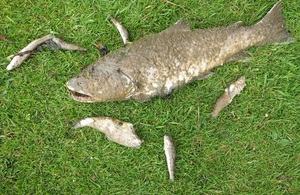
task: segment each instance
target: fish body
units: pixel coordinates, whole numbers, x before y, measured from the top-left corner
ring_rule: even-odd
[[[140,148],[140,147],[143,142],[135,133],[133,126],[131,123],[120,121],[120,120],[108,117],[90,117],[88,118],[82,119],[77,122],[74,126],[73,128],[76,129],[82,127],[88,126],[94,128],[95,128],[106,135],[107,139],[114,142],[127,147]]]
[[[270,43],[279,43],[290,42],[293,40],[286,29],[281,11],[282,8],[279,0],[263,19],[257,23],[251,26],[243,27],[242,22],[238,22],[226,27],[213,28],[209,29],[199,29],[191,30],[189,25],[181,19],[169,28],[157,34],[143,38],[133,43],[108,54],[88,67],[76,77],[71,79],[67,82],[67,86],[72,92],[71,97],[75,100],[83,102],[97,102],[126,100],[132,98],[140,102],[148,101],[152,98],[158,96],[165,96],[169,94],[174,90],[186,84],[198,79],[203,79],[210,75],[210,70],[229,61],[236,60],[240,53],[250,47]]]
[[[164,137],[164,148],[167,164],[169,175],[170,181],[173,182],[174,180],[175,163],[175,159],[176,153],[174,144],[171,137],[172,136],[166,135]]]
[[[212,116],[216,118],[221,110],[232,102],[233,98],[237,95],[239,95],[246,85],[245,80],[245,76],[241,76],[239,79],[229,85],[224,91],[225,91],[218,99],[215,105],[214,109],[212,113]]]
[[[49,49],[54,50],[62,49],[67,50],[77,50],[86,51],[86,49],[72,44],[67,43],[61,39],[57,38],[53,35],[49,34],[49,35],[44,36],[31,42],[18,53],[12,56],[12,57],[11,61],[7,67],[7,70],[12,70],[18,67],[19,66],[36,51],[38,51],[40,46],[48,47]]]
[[[27,59],[32,53],[31,52],[25,53],[28,51],[33,51],[37,47],[46,41],[50,40],[51,39],[55,37],[52,35],[47,35],[45,36],[35,40],[30,43],[25,47],[22,50],[21,49],[19,53],[21,53],[25,52],[24,55],[15,55],[7,67],[7,70],[12,70],[17,67],[21,65],[21,63]]]

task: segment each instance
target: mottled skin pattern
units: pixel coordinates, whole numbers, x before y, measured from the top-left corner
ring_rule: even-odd
[[[194,80],[204,78],[209,73],[211,69],[235,58],[234,55],[250,47],[267,43],[282,43],[290,40],[290,36],[285,26],[281,12],[281,5],[279,1],[264,18],[256,24],[248,27],[242,27],[242,22],[238,22],[227,27],[222,28],[202,29],[190,30],[189,25],[182,20],[178,21],[175,25],[158,34],[141,39],[132,44],[111,53],[100,59],[86,69],[76,77],[72,79],[67,83],[67,87],[74,92],[71,96],[74,100],[85,102],[108,101],[124,100],[133,98],[141,102],[147,101],[156,96],[165,96],[181,86]]]

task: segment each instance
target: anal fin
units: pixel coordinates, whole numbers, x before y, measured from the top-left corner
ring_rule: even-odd
[[[215,72],[208,71],[206,72],[205,72],[196,77],[197,80],[203,80],[213,75],[214,73]]]
[[[252,57],[244,51],[242,51],[240,52],[235,54],[226,60],[226,62],[231,62],[235,61],[242,62],[248,62],[252,60]]]

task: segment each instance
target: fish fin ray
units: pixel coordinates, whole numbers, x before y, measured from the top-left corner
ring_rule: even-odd
[[[197,80],[203,80],[213,75],[214,73],[215,72],[207,71],[209,72],[204,72],[204,73],[198,76],[197,75]]]
[[[243,22],[241,21],[237,21],[239,22],[236,22],[232,24],[231,24],[226,28],[231,28],[235,29],[239,28],[243,26]]]
[[[265,17],[256,24],[254,25],[258,26],[262,26],[265,30],[266,29],[265,33],[267,38],[262,42],[259,44],[272,43],[282,44],[285,43],[294,42],[294,40],[286,27],[286,26],[282,12],[282,8],[281,1],[278,1],[266,15]]]
[[[177,31],[175,32],[182,31],[190,31],[190,24],[186,22],[182,17],[180,20],[179,20],[173,25],[166,29],[167,30],[162,31],[162,33],[167,33]]]
[[[145,102],[150,101],[150,100],[152,96],[150,95],[148,95],[140,93],[141,94],[135,95],[133,95],[132,98],[141,103]]]
[[[242,52],[239,52],[235,54],[225,61],[227,62],[231,62],[235,61],[242,62],[248,62],[252,60],[252,57],[244,51],[240,51]]]

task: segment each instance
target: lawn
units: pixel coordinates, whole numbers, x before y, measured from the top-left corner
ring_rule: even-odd
[[[77,102],[71,99],[65,83],[102,55],[93,45],[98,40],[112,52],[123,45],[122,40],[113,24],[108,20],[107,15],[111,14],[120,20],[128,30],[133,41],[150,34],[157,33],[169,27],[182,17],[192,24],[192,28],[205,28],[228,25],[240,20],[246,25],[251,25],[260,20],[277,1],[218,0],[214,1],[202,0],[176,1],[171,0],[95,1],[59,1],[1,0],[0,5],[0,34],[6,35],[13,43],[0,41],[0,194],[300,194],[300,43],[300,3],[296,0],[283,0],[283,11],[287,25],[296,42],[286,45],[267,45],[249,49],[248,54],[252,56],[252,61],[244,63],[232,62],[214,70],[215,74],[206,80],[193,82],[176,91],[166,98],[154,98],[150,102],[140,103],[133,100],[90,104]],[[140,149],[127,148],[109,141],[98,131],[87,127],[75,130],[71,128],[76,121],[89,116],[107,116],[133,123],[137,134],[144,142]],[[16,53],[30,42],[47,34],[52,34],[66,41],[88,48],[88,52],[74,51],[50,51],[46,49],[37,53],[13,71],[5,70],[8,63],[7,56]],[[246,88],[215,120],[210,114],[218,97],[223,93],[225,87],[242,75],[246,76]],[[173,137],[177,152],[175,182],[170,184],[163,148],[163,137],[166,133]]]

